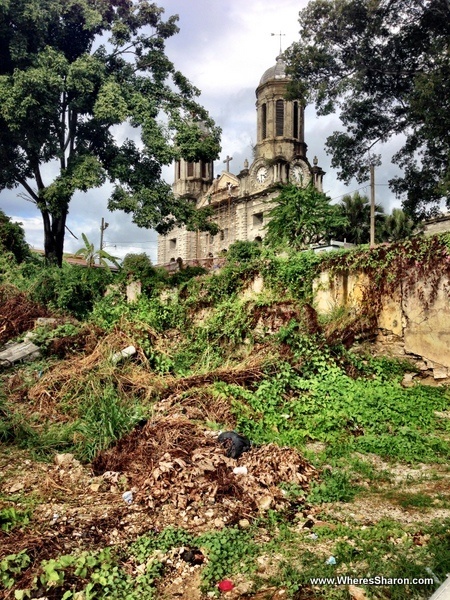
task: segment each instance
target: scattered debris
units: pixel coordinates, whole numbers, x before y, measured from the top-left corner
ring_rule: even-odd
[[[180,512],[182,522],[201,526],[208,521],[207,512],[214,506],[215,523],[219,527],[232,523],[272,506],[281,509],[289,507],[291,503],[283,494],[279,486],[281,482],[294,483],[307,491],[311,480],[317,477],[316,469],[303,459],[297,451],[291,448],[281,448],[272,444],[248,450],[245,455],[246,476],[236,475],[233,470],[240,459],[231,459],[224,455],[222,448],[217,446],[213,437],[199,426],[178,416],[156,418],[123,438],[113,447],[99,454],[92,464],[96,476],[112,471],[125,474],[130,485],[136,490],[135,497],[136,502],[153,510],[165,508],[168,503]]]
[[[222,580],[222,581],[218,583],[218,589],[223,592],[229,591],[233,589],[234,587],[234,585],[232,581],[230,580]]]
[[[10,343],[5,346],[4,350],[0,352],[0,366],[10,366],[21,361],[32,361],[40,356],[40,348],[30,341],[25,341],[17,343]]]
[[[116,364],[122,360],[136,354],[136,350],[135,346],[130,345],[124,349],[120,352],[116,353],[113,355],[111,360],[113,364]]]
[[[237,459],[245,452],[251,449],[251,444],[249,440],[245,437],[239,434],[234,431],[229,431],[223,432],[218,436],[218,442],[222,444],[227,450],[226,456],[228,457]]]
[[[233,469],[233,473],[236,475],[246,475],[248,474],[248,470],[246,466],[242,466],[240,467],[236,467]]]
[[[127,504],[131,504],[133,501],[133,492],[131,491],[127,491],[122,494],[123,501],[124,500]]]
[[[428,567],[426,567],[425,570],[433,579],[434,583],[439,584],[443,583],[441,581],[432,570]]]
[[[180,557],[182,560],[192,565],[198,565],[202,564],[205,560],[205,556],[203,554],[200,549],[194,548],[196,549],[186,549],[181,552]]]

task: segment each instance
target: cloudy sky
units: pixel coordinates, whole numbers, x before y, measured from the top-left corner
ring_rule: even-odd
[[[262,0],[163,0],[155,2],[165,8],[165,17],[178,13],[180,32],[167,41],[166,52],[177,68],[203,92],[199,100],[222,129],[222,153],[215,165],[215,173],[219,174],[225,167],[223,160],[228,155],[233,157],[229,169],[236,174],[241,170],[245,159],[252,160],[251,146],[256,142],[255,90],[264,71],[274,65],[281,45],[283,50],[299,37],[298,12],[307,5],[307,0],[278,0],[272,3]],[[75,195],[71,205],[67,225],[79,240],[66,233],[65,252],[73,252],[82,246],[81,233],[85,233],[98,248],[102,216],[110,224],[104,235],[107,251],[121,258],[128,252],[146,252],[156,264],[156,233],[133,225],[130,216],[120,212],[109,213],[106,207],[110,188],[104,187]],[[305,112],[305,140],[308,145],[308,158],[318,157],[320,166],[325,170],[324,189],[330,197],[337,200],[344,194],[362,187],[354,182],[347,187],[338,181],[330,165],[330,157],[324,153],[324,141],[339,125],[338,118],[330,116],[317,118],[311,105]],[[21,189],[0,193],[0,208],[24,226],[28,242],[35,248],[43,248],[43,232],[40,214],[34,206],[18,195]],[[376,172],[376,199],[389,211],[396,201],[386,186],[387,180],[396,172],[390,162],[388,149],[377,148],[383,155],[383,165]],[[173,182],[173,169],[168,167],[164,172],[167,182]],[[369,184],[360,191],[369,195]],[[395,142],[390,146],[395,150]]]

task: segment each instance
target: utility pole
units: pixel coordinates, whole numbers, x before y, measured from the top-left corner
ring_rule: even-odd
[[[109,225],[108,223],[105,223],[103,216],[102,218],[100,232],[100,240],[99,255],[98,260],[100,265],[101,263],[101,252],[103,249],[103,236],[104,232]]]
[[[371,193],[370,216],[370,246],[372,249],[375,245],[375,167],[372,161],[370,167],[370,183]]]

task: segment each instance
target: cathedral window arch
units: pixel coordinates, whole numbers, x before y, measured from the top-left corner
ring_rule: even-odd
[[[284,134],[284,100],[280,99],[276,101],[276,136],[283,136]]]
[[[267,136],[267,105],[264,103],[261,108],[261,129],[262,139],[265,139]]]
[[[297,101],[296,100],[293,104],[293,136],[295,139],[299,139],[299,106]]]

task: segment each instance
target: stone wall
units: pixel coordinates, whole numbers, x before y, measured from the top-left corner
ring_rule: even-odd
[[[426,301],[430,296],[431,290],[427,281],[420,283],[406,294],[399,286],[390,297],[382,297],[382,307],[378,317],[379,334],[377,343],[387,342],[391,344],[396,341],[396,348],[402,348],[405,355],[421,358],[426,368],[432,369],[435,379],[446,379],[450,372],[450,298],[449,294],[450,284],[449,280],[442,280],[438,286],[436,299],[428,306]],[[366,275],[348,275],[330,276],[329,272],[324,272],[314,285],[315,305],[319,313],[326,314],[343,305],[359,309],[364,291],[369,287]]]

